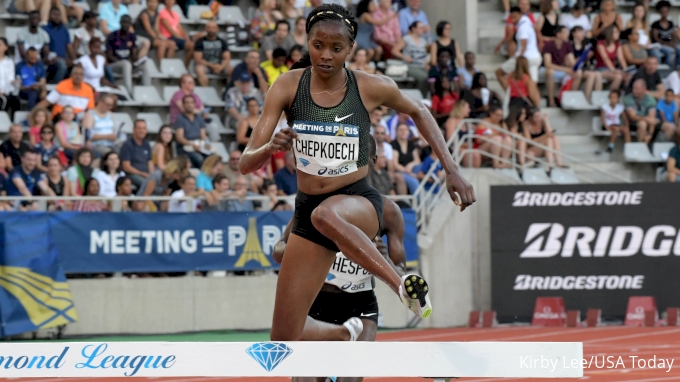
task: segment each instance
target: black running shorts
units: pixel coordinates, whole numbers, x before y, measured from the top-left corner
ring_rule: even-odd
[[[338,248],[333,241],[322,235],[313,225],[311,219],[311,215],[315,208],[325,200],[332,196],[339,195],[355,195],[364,197],[372,204],[376,211],[378,219],[379,225],[376,235],[381,229],[383,225],[383,212],[384,208],[382,195],[373,187],[368,182],[367,177],[356,182],[329,193],[318,195],[308,195],[298,190],[295,202],[294,224],[291,232],[312,242],[322,246],[334,252],[339,252]]]
[[[317,296],[311,307],[308,315],[313,318],[320,321],[340,325],[352,317],[356,317],[373,321],[377,324],[379,311],[376,297],[373,291],[357,292],[359,293],[332,292],[321,290]]]

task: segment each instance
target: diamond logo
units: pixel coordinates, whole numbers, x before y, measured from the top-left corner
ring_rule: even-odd
[[[256,343],[249,347],[246,351],[249,355],[259,363],[263,368],[269,372],[276,368],[277,366],[293,352],[291,348],[282,343],[270,342],[263,342],[259,343]]]
[[[328,273],[326,279],[326,281],[331,281],[336,278],[336,276],[330,273]]]
[[[299,159],[302,164],[302,165],[306,167],[309,163],[309,161],[303,158],[301,158]]]

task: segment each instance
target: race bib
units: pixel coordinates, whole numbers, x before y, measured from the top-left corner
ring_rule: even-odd
[[[326,177],[342,176],[357,171],[357,163],[359,156],[359,128],[353,125],[334,123],[295,121],[292,128],[298,133],[298,139],[294,141],[294,148],[296,156],[296,165],[298,170],[308,174]]]
[[[367,271],[357,264],[348,259],[339,251],[336,255],[336,259],[327,276],[325,283],[336,286],[338,288],[347,293],[354,293],[371,290],[373,289],[372,274]]]

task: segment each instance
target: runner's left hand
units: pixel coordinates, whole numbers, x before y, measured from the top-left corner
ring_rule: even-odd
[[[455,172],[446,175],[446,183],[449,194],[454,203],[459,206],[461,212],[476,201],[473,188],[461,175],[458,171],[453,171]]]

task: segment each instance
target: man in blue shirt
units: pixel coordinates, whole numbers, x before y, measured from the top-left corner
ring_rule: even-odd
[[[28,108],[28,110],[32,110],[40,99],[46,98],[46,72],[43,63],[38,60],[38,53],[36,49],[31,46],[25,54],[25,61],[22,61],[16,68],[16,75],[21,77],[20,91],[19,95],[21,99],[26,100]]]
[[[58,83],[63,80],[66,76],[68,69],[76,58],[75,51],[72,46],[68,30],[62,22],[61,12],[58,8],[53,7],[50,12],[50,16],[48,24],[42,27],[50,37],[49,48],[51,53],[57,54],[55,58],[49,57],[50,64],[47,70],[49,83]]]
[[[408,34],[409,27],[412,23],[418,21],[424,25],[426,33],[423,35],[428,43],[432,42],[430,27],[427,16],[424,11],[420,10],[421,0],[408,0],[408,6],[400,10],[398,14],[399,22],[402,34],[403,35]]]
[[[38,154],[32,149],[28,149],[23,152],[22,156],[21,165],[13,169],[9,176],[9,181],[7,185],[7,196],[20,196],[31,197],[35,195],[56,196],[52,189],[48,185],[46,175],[36,169],[38,158]],[[30,200],[23,200],[19,209],[24,210],[33,210],[37,209],[37,203]]]
[[[274,175],[274,180],[281,195],[292,195],[297,193],[297,176],[295,168],[295,159],[292,152],[286,152],[285,157],[285,166],[277,171]]]

